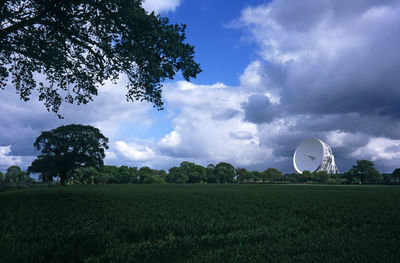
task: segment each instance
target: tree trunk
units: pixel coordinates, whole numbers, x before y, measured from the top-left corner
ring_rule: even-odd
[[[60,183],[62,186],[66,186],[65,182],[66,178],[66,175],[65,174],[61,174],[60,177]]]

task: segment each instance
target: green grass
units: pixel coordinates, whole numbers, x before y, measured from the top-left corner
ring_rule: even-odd
[[[294,185],[80,185],[72,186],[0,192],[0,262],[223,262],[397,262],[400,257],[400,186],[338,186]]]

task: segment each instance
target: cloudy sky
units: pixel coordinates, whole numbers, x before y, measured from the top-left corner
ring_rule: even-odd
[[[163,94],[165,111],[156,111],[150,103],[126,102],[123,76],[118,84],[106,83],[93,102],[83,106],[63,105],[60,113],[65,117],[61,121],[36,100],[22,102],[11,85],[0,93],[0,170],[4,171],[9,165],[19,165],[25,169],[38,153],[33,148],[33,141],[42,131],[73,123],[97,126],[110,140],[110,147],[105,160],[105,164],[136,166],[149,166],[156,169],[167,169],[185,160],[204,165],[226,161],[237,167],[259,170],[274,167],[286,172],[294,172],[291,159],[296,146],[303,140],[310,137],[320,138],[331,146],[340,172],[347,170],[359,159],[371,159],[379,171],[390,172],[400,165],[400,0],[360,0],[356,1],[328,0],[219,1],[207,0],[147,0],[143,5],[148,11],[153,10],[169,18],[171,22],[187,24],[187,41],[195,46],[196,58],[204,71],[190,83],[183,81],[180,76],[164,84]]]

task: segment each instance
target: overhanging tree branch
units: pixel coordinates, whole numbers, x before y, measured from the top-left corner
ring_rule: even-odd
[[[43,100],[46,107],[57,113],[62,101],[72,103],[74,97],[80,102],[85,103],[97,94],[97,87],[108,79],[116,79],[123,73],[128,77],[127,100],[144,100],[152,102],[157,109],[162,109],[161,91],[162,87],[161,83],[167,78],[172,79],[178,71],[182,72],[183,77],[188,80],[200,73],[200,65],[194,61],[194,48],[185,42],[185,26],[169,24],[168,19],[148,13],[142,8],[140,0],[68,0],[64,1],[48,0],[25,0],[23,8],[18,0],[3,0],[4,4],[0,8],[1,23],[0,34],[0,87],[6,86],[9,76],[15,84],[16,92],[24,95],[25,100],[34,88],[39,91],[39,100]],[[38,83],[31,77],[34,72],[44,74],[49,84]],[[72,92],[63,98],[59,92],[69,89],[69,85],[73,87]],[[11,61],[14,65],[12,71],[8,71]]]

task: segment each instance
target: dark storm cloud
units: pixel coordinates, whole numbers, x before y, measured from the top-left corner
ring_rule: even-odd
[[[399,118],[400,106],[398,102],[400,98],[400,52],[397,47],[400,46],[400,37],[389,37],[384,40],[391,43],[396,47],[369,47],[362,51],[355,51],[348,54],[343,54],[333,65],[329,62],[321,61],[317,63],[310,61],[304,62],[307,66],[289,62],[287,68],[289,77],[286,81],[282,83],[281,98],[282,103],[289,106],[290,111],[298,113],[317,113],[324,114],[357,112],[363,114],[379,114]],[[373,52],[380,49],[379,53]],[[400,22],[398,26],[400,29]]]
[[[274,118],[278,116],[279,112],[276,108],[276,106],[271,103],[268,97],[261,95],[253,95],[248,98],[248,101],[241,104],[242,109],[244,110],[245,116],[244,120],[254,123],[267,123],[271,122]]]
[[[263,8],[269,9],[269,13],[258,18],[250,18],[255,36],[260,44],[267,61],[258,74],[265,79],[273,80],[271,86],[278,86],[281,106],[288,114],[339,114],[358,113],[362,115],[371,115],[400,119],[400,34],[395,33],[400,31],[400,1],[320,1],[311,0],[303,2],[295,2],[275,1]],[[264,121],[258,110],[247,110],[245,119],[259,123]],[[261,104],[261,99],[254,101],[254,108],[269,107],[268,103]],[[270,24],[261,22],[268,19],[275,22]],[[266,116],[266,122],[270,121],[272,116]],[[257,99],[252,96],[248,101]],[[271,88],[266,86],[264,90]]]
[[[394,139],[400,139],[400,123],[397,119],[386,116],[374,115],[362,115],[358,113],[349,113],[347,114],[341,114],[323,115],[319,114],[305,115],[301,115],[297,116],[296,124],[293,128],[304,132],[309,131],[324,133],[334,130],[338,130],[353,133],[359,132],[371,135],[377,137],[386,137]]]
[[[350,167],[356,153],[360,155],[360,149],[369,149],[372,138],[400,139],[400,35],[400,1],[337,1],[333,0],[327,1],[308,0],[306,1],[272,1],[271,3],[247,9],[242,13],[241,22],[251,35],[251,39],[259,44],[259,52],[263,60],[254,72],[258,77],[258,88],[254,88],[254,93],[243,106],[246,121],[257,123],[259,127],[261,145],[272,148],[274,156],[278,158],[290,158],[296,146],[305,138],[316,137],[330,142],[336,158],[346,169]],[[280,103],[271,110],[271,104],[262,100],[263,94],[272,90],[280,97]],[[278,126],[281,131],[270,134]],[[386,151],[392,151],[387,146]]]
[[[1,123],[0,130],[0,146],[5,146],[12,145],[10,155],[17,155],[28,156],[35,155],[38,153],[34,150],[33,143],[38,134],[39,136],[41,131],[52,127],[55,123],[59,123],[57,117],[50,114],[44,109],[39,107],[43,107],[31,101],[25,102],[20,101],[17,95],[8,88],[5,90],[1,91],[0,116]]]

